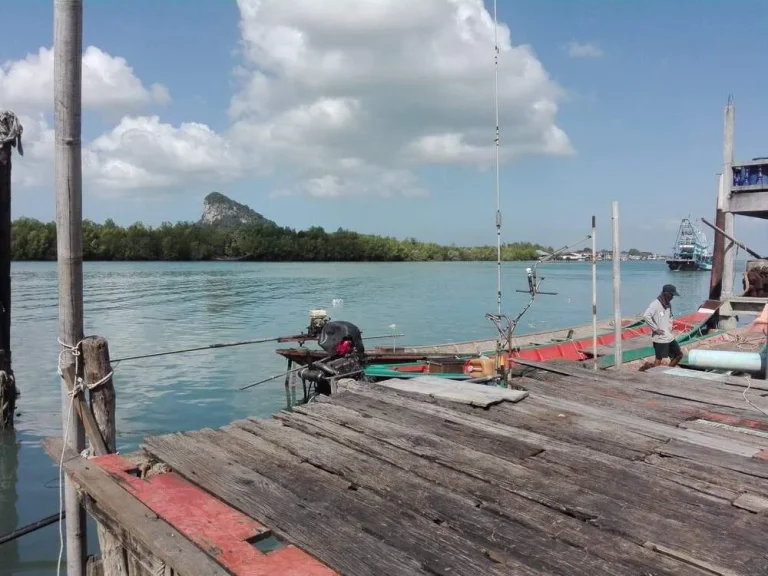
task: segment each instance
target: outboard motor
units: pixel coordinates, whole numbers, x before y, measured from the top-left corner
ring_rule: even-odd
[[[306,386],[307,382],[314,385],[317,394],[331,395],[331,381],[340,377],[358,375],[362,370],[362,363],[364,352],[364,346],[359,328],[353,324],[345,321],[332,321],[325,323],[319,335],[318,344],[330,357],[326,360],[315,362],[301,370],[299,374]]]

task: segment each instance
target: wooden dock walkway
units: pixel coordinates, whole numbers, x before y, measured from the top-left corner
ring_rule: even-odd
[[[89,460],[69,453],[64,467],[88,496],[89,509],[122,534],[121,540],[129,550],[178,576],[241,575],[315,575],[394,576],[421,575],[706,576],[768,576],[768,418],[745,401],[746,380],[737,378],[693,379],[688,371],[593,372],[572,366],[570,376],[547,374],[538,379],[522,378],[518,383],[529,392],[482,408],[441,393],[426,394],[348,381],[334,397],[265,419],[246,419],[224,427],[146,438],[144,451],[173,470],[141,480],[124,457],[111,455]],[[754,380],[747,398],[768,412],[768,384]],[[58,458],[61,442],[48,440],[48,449]],[[259,546],[270,540],[272,551]]]

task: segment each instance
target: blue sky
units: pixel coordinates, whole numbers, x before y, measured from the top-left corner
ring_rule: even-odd
[[[768,19],[768,4],[755,1],[725,2],[682,0],[676,2],[530,0],[500,2],[500,20],[510,28],[512,45],[528,44],[547,74],[561,88],[553,121],[567,136],[573,153],[524,154],[505,163],[501,169],[505,240],[530,240],[558,246],[587,234],[592,213],[598,216],[600,245],[608,245],[611,200],[620,201],[623,245],[662,251],[671,247],[680,217],[713,217],[717,174],[721,169],[723,109],[729,92],[736,98],[736,159],[767,155],[766,118],[761,107],[768,85],[761,57],[768,53],[764,24]],[[291,148],[282,148],[264,161],[287,163],[278,170],[241,171],[218,182],[215,176],[170,179],[162,186],[133,186],[105,192],[97,176],[84,182],[84,216],[100,221],[110,216],[121,224],[198,219],[204,194],[217,189],[284,225],[300,228],[314,225],[460,244],[489,244],[495,242],[493,172],[481,162],[411,162],[407,168],[424,194],[340,193],[331,197],[297,193],[281,194],[306,167],[317,148],[293,155]],[[243,90],[243,79],[233,71],[243,63],[241,32],[242,14],[234,0],[179,0],[122,2],[86,0],[84,46],[92,45],[114,57],[123,57],[146,89],[156,82],[168,88],[170,102],[149,98],[143,111],[104,106],[84,112],[83,138],[86,142],[112,130],[125,115],[158,115],[162,123],[200,122],[217,134],[225,134],[235,122],[228,110],[233,97]],[[3,21],[12,21],[0,46],[0,63],[9,64],[52,44],[52,2],[39,0],[2,0]],[[51,185],[45,179],[27,186],[15,185],[13,214],[52,220],[55,207]],[[757,250],[768,251],[765,223],[737,220],[737,235]],[[513,112],[502,107],[502,150],[518,127],[504,122]],[[572,57],[568,44],[590,45],[602,53]],[[390,140],[394,127],[386,133],[366,133],[367,146]],[[261,156],[256,138],[237,154]],[[491,140],[493,125],[476,125],[475,129]],[[51,169],[42,152],[34,171]],[[36,160],[15,157],[14,171]],[[334,159],[330,153],[317,156],[319,164]],[[492,94],[486,90],[488,113],[492,113]],[[403,95],[397,92],[387,97],[391,102]],[[384,173],[375,168],[372,178]]]

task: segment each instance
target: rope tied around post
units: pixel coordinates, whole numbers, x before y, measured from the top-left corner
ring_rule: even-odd
[[[20,155],[23,156],[23,150],[22,139],[23,127],[16,114],[8,110],[0,110],[0,148],[10,144],[11,147],[17,148]]]

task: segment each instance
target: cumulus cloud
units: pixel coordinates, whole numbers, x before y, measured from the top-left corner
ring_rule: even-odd
[[[147,89],[123,57],[114,57],[94,46],[88,46],[83,53],[82,76],[82,104],[84,108],[99,109],[124,109],[152,103],[163,104],[170,102],[170,93],[163,84],[154,84]],[[29,54],[22,60],[7,62],[0,66],[0,105],[22,112],[49,110],[53,108],[54,77],[54,51],[42,46],[37,53]]]
[[[604,51],[596,44],[592,42],[581,43],[573,41],[567,45],[567,51],[570,58],[600,58],[604,56]]]
[[[233,121],[232,138],[265,166],[290,170],[299,177],[296,189],[324,197],[368,192],[380,195],[423,193],[411,171],[415,166],[434,164],[484,165],[494,159],[493,78],[493,22],[481,0],[386,0],[318,2],[311,0],[240,0],[243,63],[239,74],[244,86],[233,98],[229,111]],[[573,152],[568,137],[555,122],[562,91],[548,75],[529,46],[512,46],[509,29],[502,24],[498,30],[500,46],[500,95],[503,160],[526,153],[567,154]]]
[[[166,103],[170,98],[163,85],[145,87],[125,60],[89,46],[84,55],[83,89],[84,107],[117,109],[124,116],[118,127],[84,147],[84,176],[101,188],[118,191],[157,188],[183,189],[184,183],[228,180],[248,175],[276,175],[284,185],[274,195],[303,194],[325,198],[359,195],[385,197],[428,194],[416,174],[419,168],[431,165],[485,166],[494,160],[494,24],[482,0],[333,0],[239,0],[242,61],[235,74],[239,84],[229,105],[230,127],[221,134],[198,122],[171,126],[155,116],[127,117],[133,106]],[[549,76],[530,46],[513,44],[508,26],[499,25],[499,92],[503,162],[524,154],[568,155],[573,152],[570,141],[556,121],[563,91]],[[44,48],[21,61],[5,64],[0,71],[0,105],[49,110],[52,97],[52,52]]]
[[[117,127],[93,141],[85,149],[83,162],[84,176],[94,182],[100,189],[119,190],[173,188],[189,182],[225,182],[240,176],[241,161],[238,154],[225,139],[203,124],[195,123],[184,123],[177,127],[161,122],[158,116],[145,117],[124,117]]]

